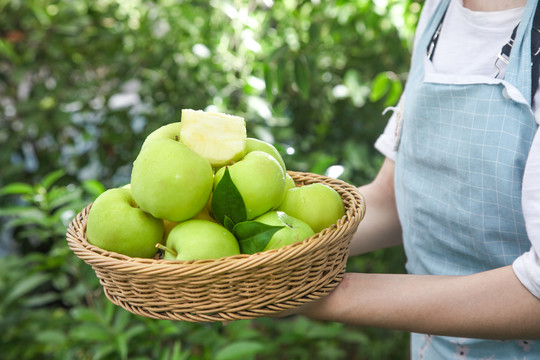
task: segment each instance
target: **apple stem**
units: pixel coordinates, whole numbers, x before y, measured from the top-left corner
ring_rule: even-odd
[[[161,250],[166,251],[173,255],[176,258],[178,254],[177,253],[177,252],[171,249],[160,243],[157,243],[156,246],[156,248],[159,248]]]

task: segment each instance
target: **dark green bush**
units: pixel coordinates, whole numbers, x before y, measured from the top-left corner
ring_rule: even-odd
[[[213,109],[246,117],[249,135],[273,142],[282,154],[289,169],[325,174],[331,166],[340,166],[342,179],[359,186],[373,178],[382,159],[372,145],[386,124],[382,109],[397,102],[408,68],[410,44],[420,5],[412,0],[368,1],[303,1],[297,0],[167,1],[13,0],[0,2],[0,234],[0,348],[4,359],[391,359],[406,358],[407,334],[396,332],[312,321],[302,318],[252,320],[223,324],[195,324],[153,320],[133,315],[107,302],[91,269],[70,252],[65,241],[65,229],[72,217],[106,188],[128,183],[131,165],[146,135],[163,124],[178,121],[181,108]],[[349,261],[350,271],[402,272],[404,257],[399,248],[365,255]]]

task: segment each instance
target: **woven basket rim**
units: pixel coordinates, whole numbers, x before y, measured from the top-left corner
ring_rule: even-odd
[[[215,259],[183,261],[132,257],[102,249],[87,242],[86,237],[86,219],[92,203],[88,204],[83,210],[74,217],[67,230],[67,239],[70,249],[81,259],[90,265],[108,266],[116,272],[137,273],[147,273],[150,267],[155,274],[164,273],[175,273],[185,275],[207,271],[214,273],[227,272],[231,271],[231,265],[235,269],[254,269],[269,263],[276,264],[289,261],[293,258],[303,257],[308,253],[320,247],[329,245],[327,239],[329,235],[336,231],[342,231],[346,233],[354,232],[365,214],[365,201],[363,196],[356,187],[341,180],[307,172],[287,171],[294,178],[305,178],[300,184],[305,185],[310,183],[321,182],[337,190],[344,201],[346,207],[344,216],[331,226],[302,241],[276,249],[250,254],[243,254]],[[346,200],[352,205],[347,208]]]

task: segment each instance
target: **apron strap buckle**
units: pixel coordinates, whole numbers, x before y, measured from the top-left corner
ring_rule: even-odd
[[[503,62],[506,65],[510,64],[509,63],[509,58],[511,50],[513,46],[516,31],[517,27],[516,27],[509,41],[503,47],[495,60],[494,66],[496,67],[497,71],[496,75],[495,73],[495,78],[497,78],[500,74],[502,69],[498,64],[499,61]]]

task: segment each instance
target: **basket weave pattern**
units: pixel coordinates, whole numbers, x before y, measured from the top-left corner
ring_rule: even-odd
[[[93,268],[108,299],[113,303],[135,314],[151,318],[197,322],[209,322],[248,319],[269,315],[304,304],[328,294],[341,281],[345,269],[350,241],[365,213],[365,203],[362,196],[355,187],[342,181],[315,174],[289,171],[298,186],[319,182],[334,188],[340,194],[345,206],[345,215],[337,223],[304,241],[280,248],[251,255],[244,254],[215,260],[200,260],[185,262],[156,259],[133,258],[99,248],[88,243],[86,239],[86,222],[91,203],[73,219],[67,231],[67,241],[70,248],[77,256]]]

